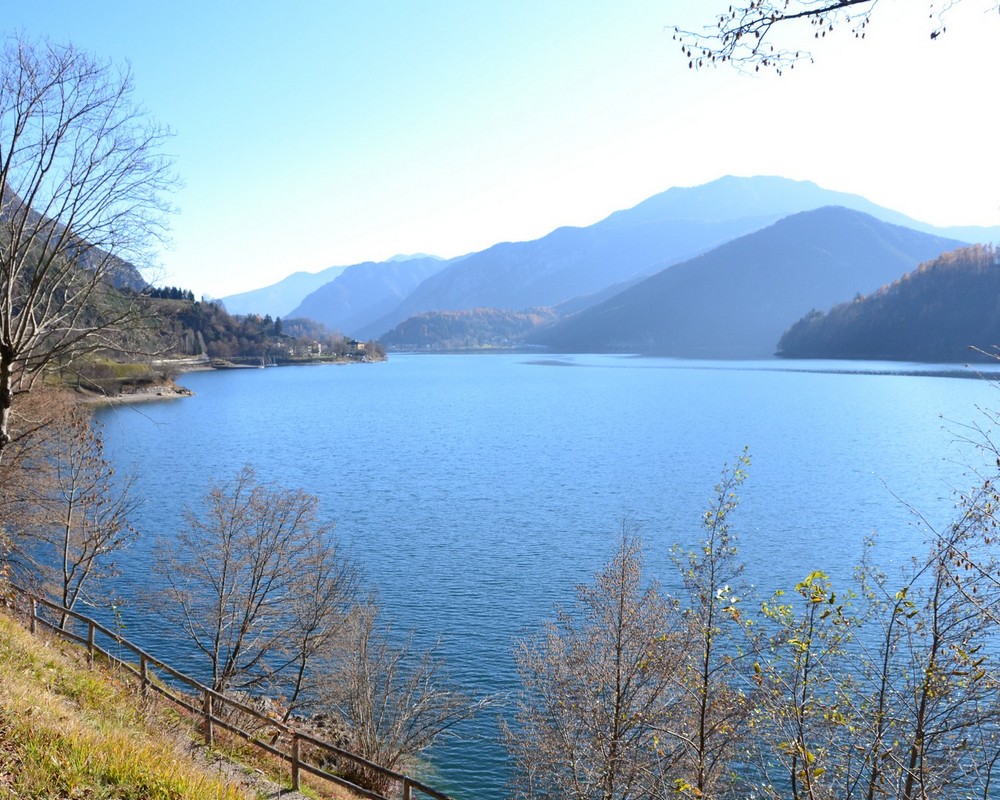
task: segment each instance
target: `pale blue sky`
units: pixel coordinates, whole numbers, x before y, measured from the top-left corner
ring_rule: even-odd
[[[816,49],[817,64],[800,66],[782,77],[741,75],[727,68],[691,73],[671,38],[671,22],[698,27],[715,7],[709,0],[447,0],[329,0],[153,3],[117,0],[34,0],[4,9],[4,26],[76,45],[132,67],[138,99],[176,134],[170,144],[183,185],[174,198],[173,247],[160,253],[160,281],[218,296],[270,284],[290,273],[414,252],[453,256],[504,241],[536,238],[561,225],[585,225],[670,187],[701,184],[725,174],[775,174],[853,193],[934,224],[1000,224],[1000,163],[996,146],[999,15],[984,13],[985,0],[966,0],[952,12],[946,36],[930,43],[925,5],[909,0],[882,0],[864,43],[840,34]]]

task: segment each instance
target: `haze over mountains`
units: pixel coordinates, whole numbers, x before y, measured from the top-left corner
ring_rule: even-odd
[[[426,257],[332,268],[315,277],[335,276],[306,294],[289,310],[294,293],[312,285],[298,274],[270,287],[223,299],[228,307],[277,316],[307,316],[358,338],[378,338],[416,314],[489,308],[516,311],[553,307],[565,318],[549,332],[525,339],[565,350],[627,350],[730,358],[771,356],[782,332],[812,307],[825,308],[896,279],[919,264],[963,243],[1000,239],[1000,228],[935,228],[853,195],[825,190],[812,183],[773,177],[726,177],[700,187],[671,189],[585,228],[561,228],[535,241],[500,244],[447,262]],[[749,236],[793,214],[827,206],[842,208],[774,227],[763,239]],[[737,347],[733,327],[718,309],[728,305],[745,313]],[[280,294],[284,306],[268,305]]]
[[[297,307],[312,293],[333,282],[348,270],[355,270],[354,278],[358,277],[356,269],[378,265],[391,265],[411,260],[428,259],[438,262],[442,267],[445,262],[440,258],[423,254],[398,255],[384,262],[365,262],[361,264],[333,266],[316,273],[298,271],[270,286],[226,296],[221,299],[231,314],[252,314],[269,315],[273,317],[286,317],[295,315]]]
[[[791,215],[766,228],[730,242],[696,258],[664,270],[604,302],[568,318],[537,338],[554,350],[570,352],[631,352],[692,358],[766,358],[774,355],[779,338],[789,325],[811,309],[829,307],[832,298],[850,298],[892,281],[921,262],[960,246],[960,242],[881,222],[870,215],[840,207],[827,207]]]
[[[338,278],[322,286],[306,296],[302,302],[288,314],[292,317],[303,317],[322,322],[329,327],[371,338],[359,333],[372,321],[389,313],[424,281],[446,266],[446,262],[439,258],[426,256],[394,260],[381,263],[368,262],[347,267]]]
[[[321,287],[333,281],[346,270],[348,266],[333,266],[317,273],[295,272],[275,284],[262,288],[231,295],[221,298],[228,311],[232,314],[249,314],[254,313],[276,317],[286,317],[307,296]]]

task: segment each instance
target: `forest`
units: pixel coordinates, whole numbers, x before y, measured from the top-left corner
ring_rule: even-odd
[[[310,320],[272,318],[268,315],[251,314],[238,316],[230,315],[221,304],[210,301],[195,301],[190,291],[175,289],[146,291],[150,299],[149,333],[152,340],[151,347],[172,356],[194,356],[203,355],[215,360],[265,360],[269,363],[292,363],[306,360],[339,359],[375,360],[384,357],[384,351],[378,342],[361,343]]]
[[[381,337],[380,341],[387,347],[398,350],[419,350],[423,349],[452,350],[487,348],[509,348],[519,345],[531,334],[555,322],[559,316],[551,309],[533,309],[526,311],[514,311],[489,308],[468,310],[424,312],[409,318]]]
[[[787,330],[778,342],[778,355],[787,358],[828,358],[946,362],[993,360],[996,355],[994,344],[1000,340],[1000,255],[992,245],[975,245],[944,254],[873,293],[836,306],[826,312],[813,310]]]

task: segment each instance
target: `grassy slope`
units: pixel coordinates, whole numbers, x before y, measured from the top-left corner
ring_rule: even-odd
[[[185,756],[176,736],[169,736],[170,725],[153,709],[142,709],[135,695],[98,670],[81,668],[61,645],[35,639],[5,613],[0,613],[0,797],[34,798],[147,799],[214,798],[236,800],[250,796],[222,782]]]

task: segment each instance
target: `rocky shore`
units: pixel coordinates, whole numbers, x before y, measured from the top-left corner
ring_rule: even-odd
[[[195,396],[193,391],[170,381],[156,384],[138,385],[123,385],[117,394],[108,394],[96,392],[81,392],[84,402],[96,404],[124,404],[129,405],[146,402],[185,398]]]

